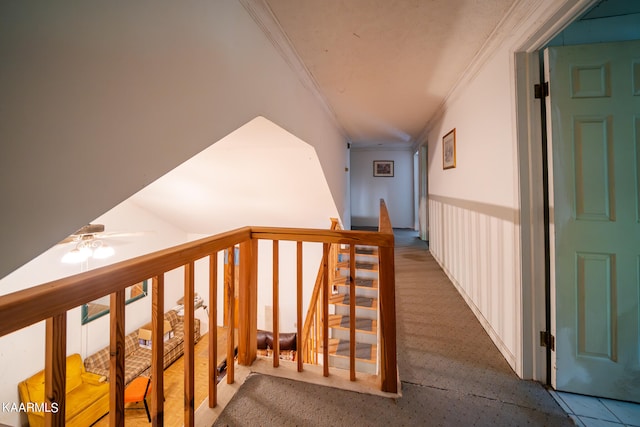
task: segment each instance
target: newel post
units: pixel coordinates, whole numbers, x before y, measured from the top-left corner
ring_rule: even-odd
[[[397,369],[396,346],[396,320],[395,297],[395,282],[394,247],[381,247],[379,250],[379,275],[380,283],[379,298],[380,310],[381,338],[380,342],[381,348],[381,369],[382,391],[393,393],[397,393]]]
[[[379,247],[379,298],[381,334],[380,340],[381,354],[381,362],[380,371],[382,391],[393,393],[397,393],[397,366],[396,343],[396,320],[394,243],[393,230],[385,202],[381,198],[380,205],[379,232],[390,235],[390,241],[387,245]]]
[[[258,239],[251,239],[251,240],[240,243],[238,309],[239,313],[238,326],[238,364],[247,366],[251,365],[256,358],[257,354],[257,273]]]

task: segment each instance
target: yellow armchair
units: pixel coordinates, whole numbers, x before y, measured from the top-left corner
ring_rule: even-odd
[[[99,375],[86,372],[80,354],[74,354],[67,357],[66,364],[66,401],[65,426],[70,427],[77,426],[82,427],[90,425],[100,418],[109,411],[109,384]],[[31,377],[19,383],[18,387],[21,400],[28,409],[27,415],[30,427],[44,426],[44,411],[53,409],[44,407],[44,371],[41,371]]]

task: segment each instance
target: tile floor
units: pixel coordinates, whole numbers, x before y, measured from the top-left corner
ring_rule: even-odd
[[[562,392],[551,391],[552,395],[560,405],[570,416],[579,427],[595,427],[640,426],[640,404],[636,404],[613,400]]]

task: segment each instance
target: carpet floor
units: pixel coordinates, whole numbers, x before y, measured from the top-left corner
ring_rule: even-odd
[[[219,426],[294,426],[403,426],[427,425],[432,426],[570,426],[574,424],[543,386],[536,382],[519,380],[462,298],[428,251],[426,244],[418,239],[415,232],[396,230],[396,251],[395,256],[397,299],[398,368],[402,385],[402,398],[390,399],[258,374],[251,375],[226,407],[214,425]]]

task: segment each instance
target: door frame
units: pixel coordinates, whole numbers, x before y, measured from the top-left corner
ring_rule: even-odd
[[[424,241],[429,242],[429,223],[428,206],[429,202],[428,181],[428,164],[427,160],[428,152],[428,142],[426,141],[416,147],[415,153],[417,157],[418,169],[417,177],[418,183],[416,190],[417,194],[417,204],[416,208],[418,216],[418,224],[419,238]]]
[[[553,270],[553,265],[545,239],[548,239],[548,216],[545,212],[546,187],[543,183],[545,174],[542,154],[543,128],[541,100],[535,98],[533,87],[541,81],[540,64],[540,51],[559,33],[599,0],[582,0],[574,1],[564,0],[555,12],[543,23],[537,26],[532,25],[520,44],[514,49],[515,99],[516,120],[515,133],[517,142],[520,209],[520,243],[522,288],[521,309],[522,316],[521,365],[520,370],[522,378],[536,380],[552,386],[555,385],[554,354],[551,350],[540,345],[540,331],[549,331],[555,336],[554,292],[550,289],[549,278]]]

